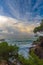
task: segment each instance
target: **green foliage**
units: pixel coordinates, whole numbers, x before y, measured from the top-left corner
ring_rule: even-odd
[[[39,36],[37,40],[35,41],[40,42],[43,40],[43,36]],[[37,44],[38,44],[38,43],[37,42]]]
[[[19,54],[18,59],[22,65],[29,65],[29,60],[25,58],[21,55],[20,56]]]
[[[4,42],[0,43],[0,59],[7,59],[12,56],[15,56],[15,52],[17,55],[18,51],[18,47],[16,46],[8,45],[8,43],[7,42]]]
[[[43,19],[42,22],[41,21],[40,25],[43,26]]]
[[[17,55],[18,53],[18,47],[16,45],[12,46],[13,45],[8,45],[8,43],[7,42],[3,42],[1,43],[0,44],[0,60],[3,59],[9,60],[7,59],[12,56],[13,56],[17,58],[17,59],[21,64],[22,65],[43,65],[43,59],[39,59],[38,56],[37,57],[34,53],[34,49],[31,50],[30,55],[28,59],[25,58],[21,55]],[[9,53],[10,53],[10,54],[9,55]]]
[[[35,33],[39,31],[39,32],[42,31],[43,31],[43,19],[42,22],[41,21],[40,26],[36,27],[33,32]]]
[[[43,65],[43,59],[39,59],[39,57],[34,54],[34,50],[32,49],[30,54],[31,56],[29,59],[30,65]]]
[[[27,59],[20,55],[19,54],[18,59],[21,63],[21,65],[43,65],[43,59],[39,59],[38,56],[37,57],[34,53],[34,50],[32,48],[30,55],[31,56]]]

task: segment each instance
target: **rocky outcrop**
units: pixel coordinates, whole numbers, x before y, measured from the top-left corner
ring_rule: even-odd
[[[37,44],[34,50],[34,52],[38,57],[39,55],[39,58],[43,59],[43,37],[40,41],[40,44]]]
[[[34,51],[37,56],[40,56],[38,57],[43,59],[43,48],[39,46],[38,45],[35,49],[35,51]]]

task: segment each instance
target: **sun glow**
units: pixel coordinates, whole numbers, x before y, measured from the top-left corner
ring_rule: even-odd
[[[0,23],[5,23],[7,20],[7,18],[3,16],[0,16]]]
[[[28,24],[27,26],[25,23],[21,22],[21,23],[17,20],[12,18],[1,16],[0,17],[0,27],[5,27],[6,29],[6,25],[8,27],[10,27],[14,29],[14,27],[16,31],[17,30],[23,33],[28,33],[32,32],[35,26],[31,24],[31,25]]]

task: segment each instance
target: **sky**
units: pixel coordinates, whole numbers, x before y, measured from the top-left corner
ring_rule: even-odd
[[[4,38],[5,37],[6,38],[7,37],[11,38],[9,37],[18,38],[26,38],[31,37],[32,34],[33,36],[33,31],[35,27],[39,26],[40,23],[43,18],[43,0],[0,0],[0,38]]]

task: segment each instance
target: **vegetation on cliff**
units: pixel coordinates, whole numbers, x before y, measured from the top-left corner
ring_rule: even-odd
[[[39,37],[35,42],[36,43],[37,41],[37,44],[35,48],[35,50],[34,50],[36,55],[40,57],[39,58],[43,59],[43,36],[41,34]],[[42,22],[40,24],[40,26],[39,26],[34,29],[34,33],[40,32],[38,33],[43,32],[43,19]]]
[[[20,62],[20,65],[43,65],[43,59],[39,59],[39,57],[35,54],[33,49],[31,49],[31,52],[29,58],[27,59],[20,55],[17,56],[18,52],[18,48],[19,49],[16,45],[12,46],[13,45],[8,45],[8,43],[7,42],[4,42],[0,43],[0,61],[3,60],[7,60],[8,62],[9,58],[13,57],[12,56],[17,59],[18,62]],[[11,65],[16,65],[17,64],[13,64]],[[8,64],[10,65],[12,64]]]
[[[18,49],[19,49],[16,45],[12,46],[14,45],[8,45],[8,43],[7,42],[4,42],[0,43],[0,62],[3,60],[9,61],[9,59],[13,57],[16,58],[17,58],[18,53]]]
[[[39,57],[35,54],[33,49],[31,49],[31,52],[29,58],[27,59],[20,55],[18,57],[19,62],[20,60],[21,65],[43,65],[43,59],[39,59]]]
[[[43,31],[43,19],[40,24],[40,26],[39,26],[34,29],[34,33],[38,32]]]

